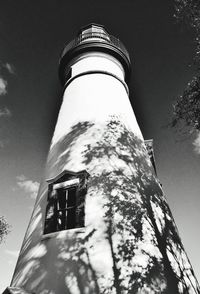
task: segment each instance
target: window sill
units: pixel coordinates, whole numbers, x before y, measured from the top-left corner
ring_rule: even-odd
[[[54,238],[61,238],[68,235],[70,236],[76,234],[85,233],[85,227],[80,227],[82,228],[77,228],[65,230],[55,232],[46,234],[43,234],[42,239],[40,240],[44,240]]]

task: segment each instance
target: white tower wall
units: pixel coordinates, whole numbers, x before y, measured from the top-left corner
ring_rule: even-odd
[[[77,265],[72,265],[71,260],[68,263],[68,253],[59,248],[63,243],[66,248],[76,246],[79,238],[84,239],[94,228],[98,229],[98,233],[93,241],[97,245],[90,251],[92,265],[98,273],[107,277],[108,288],[113,275],[111,251],[104,236],[105,225],[103,219],[104,210],[101,195],[93,196],[94,192],[89,190],[85,202],[85,228],[81,228],[58,232],[44,235],[44,221],[46,210],[47,194],[48,184],[46,180],[55,177],[64,170],[70,170],[76,172],[86,169],[90,173],[99,172],[103,169],[112,170],[111,163],[104,159],[97,164],[85,165],[82,161],[82,154],[86,144],[91,144],[97,141],[101,138],[103,129],[112,117],[117,118],[129,129],[142,139],[142,135],[139,128],[128,97],[128,88],[124,80],[124,72],[122,67],[116,59],[106,54],[100,53],[91,53],[84,56],[72,65],[72,80],[65,89],[63,95],[63,100],[58,117],[57,122],[50,149],[44,180],[41,185],[31,220],[26,233],[12,283],[12,287],[20,287],[24,288],[29,292],[35,291],[40,293],[46,289],[56,293],[60,293],[66,290],[60,281],[60,272],[68,270],[73,272],[76,271]],[[93,128],[82,139],[78,137],[74,147],[70,148],[71,156],[66,160],[65,156],[68,148],[64,148],[62,153],[60,147],[65,139],[75,124],[87,122],[94,124]],[[75,282],[66,279],[64,282],[69,283],[70,293],[77,294],[81,293]],[[93,284],[89,293],[93,293],[95,287]],[[115,158],[113,164],[123,164],[123,162],[117,163]],[[105,277],[102,283],[106,283]],[[94,72],[87,73],[89,70]]]
[[[189,294],[196,293],[198,286],[185,253],[181,246],[173,220],[158,181],[128,97],[128,88],[125,81],[127,73],[124,65],[116,55],[109,53],[108,49],[97,51],[97,43],[91,43],[92,50],[88,49],[67,61],[66,67],[68,76],[63,94],[63,99],[51,144],[45,171],[33,212],[23,243],[11,284],[12,289],[24,290],[29,293],[44,294],[108,294],[161,293],[175,294],[182,293],[186,286]],[[68,217],[73,206],[67,207],[65,216],[60,208],[61,190],[66,192],[67,202],[75,186],[78,190],[75,217],[81,221],[73,227],[58,229],[62,225],[63,219]],[[93,35],[85,41],[78,41],[82,44],[98,41],[110,45],[110,37],[103,32],[99,36]],[[188,269],[184,273],[184,279],[176,280],[176,276],[181,276],[181,268],[183,264]],[[82,38],[88,34],[88,29],[82,34]],[[51,211],[57,211],[57,220]],[[178,259],[182,260],[179,265]]]

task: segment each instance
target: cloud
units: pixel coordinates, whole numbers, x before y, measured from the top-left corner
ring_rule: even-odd
[[[14,257],[18,257],[19,255],[19,250],[10,250],[6,249],[5,252],[5,253]]]
[[[10,74],[15,74],[15,70],[14,66],[8,63],[5,63],[4,66],[6,68]]]
[[[16,263],[16,261],[19,256],[20,251],[18,250],[11,250],[7,249],[4,251],[7,256],[6,258],[7,260],[8,265],[11,266],[15,265]]]
[[[0,61],[0,70],[5,69],[8,73],[13,74],[15,74],[15,67],[11,64],[7,62],[4,63]]]
[[[39,187],[39,183],[37,182],[31,181],[33,180],[29,180],[23,175],[17,177],[17,185],[27,193],[29,194],[32,199],[36,199],[37,194]]]
[[[7,92],[7,81],[5,80],[1,77],[0,78],[0,95],[5,95]]]
[[[194,147],[194,149],[195,153],[199,155],[200,153],[200,132],[198,132],[196,138],[193,143]]]
[[[11,112],[7,107],[3,107],[5,108],[0,109],[0,118],[5,117],[10,117],[11,116]]]
[[[2,71],[2,69],[6,69],[8,73],[13,74],[15,74],[15,70],[14,66],[7,62],[5,63],[0,62],[0,71]],[[2,77],[2,74],[0,77],[0,95],[4,95],[7,94],[7,84],[8,84],[6,80]]]
[[[3,78],[1,74],[0,75],[0,96],[6,95],[7,93],[7,88],[8,82]],[[10,64],[8,62],[6,63],[2,63],[0,60],[0,71],[1,73],[3,69],[6,69],[10,74],[14,74],[15,72],[14,67]],[[0,119],[10,118],[11,116],[11,112],[6,106],[0,108]],[[0,145],[0,149],[3,148],[7,144],[9,140],[7,139],[2,138],[2,134],[1,136]],[[5,125],[0,125],[2,126],[0,127],[4,126],[5,129]]]

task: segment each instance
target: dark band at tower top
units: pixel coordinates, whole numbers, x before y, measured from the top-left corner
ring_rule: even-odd
[[[81,28],[77,35],[78,36],[65,46],[61,55],[59,66],[59,77],[62,84],[64,84],[66,79],[66,68],[69,62],[80,54],[93,51],[107,53],[113,56],[118,60],[119,60],[123,67],[125,72],[125,79],[127,83],[130,77],[131,66],[129,54],[122,42],[118,39],[108,33],[103,25],[95,24],[93,23],[88,25]]]

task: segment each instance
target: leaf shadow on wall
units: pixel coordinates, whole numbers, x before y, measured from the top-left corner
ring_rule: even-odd
[[[48,175],[52,175],[53,171],[59,173],[73,160],[73,152],[79,147],[83,165],[90,174],[89,187],[87,197],[87,203],[99,195],[103,199],[102,210],[102,219],[105,228],[102,234],[98,235],[98,228],[95,223],[90,223],[85,234],[79,236],[80,238],[68,232],[65,238],[55,238],[54,251],[51,256],[51,248],[48,248],[48,240],[45,244],[49,255],[37,258],[31,257],[35,260],[30,277],[22,284],[26,288],[31,284],[31,290],[35,289],[43,294],[56,292],[57,286],[62,291],[69,294],[79,293],[84,294],[106,294],[161,293],[169,294],[200,293],[198,285],[178,234],[173,218],[151,164],[144,143],[116,117],[112,117],[104,126],[98,126],[91,122],[84,122],[74,125],[69,132],[56,144],[52,148],[47,167]],[[108,287],[106,274],[101,272],[95,263],[94,257],[91,253],[93,248],[97,247],[100,239],[104,239],[108,246],[112,265],[112,278]],[[62,154],[58,159],[57,154]],[[53,265],[49,271],[49,265]]]

